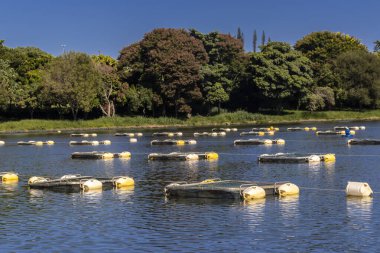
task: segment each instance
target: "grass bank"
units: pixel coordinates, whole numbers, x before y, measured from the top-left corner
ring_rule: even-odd
[[[242,111],[231,113],[225,113],[213,116],[195,116],[189,119],[185,120],[164,117],[158,118],[150,118],[138,116],[134,117],[101,118],[92,120],[81,120],[77,121],[63,120],[30,120],[8,121],[0,123],[0,132],[19,132],[34,131],[57,130],[92,129],[132,128],[136,127],[141,128],[147,128],[173,126],[181,127],[182,126],[207,126],[233,124],[262,124],[295,123],[307,121],[349,120],[380,120],[380,109],[360,112],[354,111],[338,111],[316,112],[311,113],[303,111],[286,111],[281,115],[274,115],[254,113],[249,113]]]

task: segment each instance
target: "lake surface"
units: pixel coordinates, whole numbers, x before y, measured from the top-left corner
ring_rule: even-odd
[[[17,171],[21,176],[17,185],[0,184],[0,252],[91,252],[95,251],[118,252],[260,252],[380,252],[380,193],[380,152],[380,146],[348,146],[345,138],[338,136],[316,136],[314,132],[287,132],[286,128],[293,125],[283,125],[273,138],[283,138],[287,143],[283,146],[233,146],[233,140],[238,139],[256,138],[252,136],[239,137],[239,132],[250,130],[250,127],[240,127],[238,132],[227,133],[227,137],[193,137],[193,132],[211,129],[184,129],[182,139],[196,139],[198,144],[190,146],[150,146],[151,132],[143,132],[145,137],[138,137],[139,143],[129,143],[127,137],[115,137],[113,132],[100,133],[94,140],[112,140],[111,146],[69,146],[69,140],[82,140],[66,133],[51,135],[24,135],[0,136],[7,144],[0,147],[0,171]],[[301,187],[300,197],[281,198],[270,196],[263,200],[247,203],[240,201],[200,199],[166,199],[163,192],[164,186],[173,181],[194,181],[213,178],[266,181],[290,181]],[[35,175],[57,177],[66,174],[76,174],[107,177],[126,175],[133,177],[136,182],[134,189],[124,190],[113,190],[91,193],[59,193],[50,191],[30,190],[26,185],[28,178]],[[336,153],[336,162],[332,164],[258,164],[257,155],[278,152],[319,153]],[[147,161],[147,154],[155,152],[169,152],[174,151],[214,151],[219,153],[219,161],[171,162]],[[71,152],[92,150],[117,152],[130,151],[133,155],[131,160],[71,160]],[[331,122],[331,123],[306,124],[327,130],[336,125],[365,125],[367,130],[357,132],[356,138],[380,138],[380,122]],[[373,198],[346,198],[344,190],[348,181],[367,181],[375,193]],[[31,146],[17,146],[16,141],[54,140],[56,145],[39,147]]]

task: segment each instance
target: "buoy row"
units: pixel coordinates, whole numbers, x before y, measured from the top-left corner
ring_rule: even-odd
[[[276,144],[281,145],[285,144],[285,140],[281,139],[269,140],[271,139],[249,139],[245,140],[236,140],[234,141],[234,145],[269,145]]]
[[[104,188],[119,188],[132,187],[135,183],[133,178],[126,176],[121,176],[110,178],[96,178],[88,176],[74,175],[65,175],[61,177],[56,179],[51,179],[49,178],[36,176],[32,177],[28,180],[28,184],[31,189],[49,189],[53,190],[74,191],[82,190],[83,191],[101,190]]]
[[[96,141],[90,141],[85,140],[81,141],[71,141],[70,140],[69,145],[88,145],[92,146],[103,145],[111,145],[111,141],[110,140]]]
[[[273,131],[266,131],[268,132],[261,131],[255,132],[257,131],[251,131],[247,132],[241,132],[240,135],[241,136],[253,135],[257,136],[274,135],[275,132]]]
[[[151,145],[193,145],[197,143],[196,140],[181,140],[168,139],[164,140],[155,140],[151,141]]]
[[[235,132],[239,130],[236,128],[214,128],[213,127],[212,132],[230,132],[232,131]]]
[[[318,131],[317,130],[316,135],[346,135],[345,131],[336,131],[328,130],[326,131]],[[357,133],[353,130],[350,130],[349,133],[350,135],[354,135]]]
[[[219,136],[226,136],[226,132],[206,132],[198,133],[200,132],[195,132],[194,135],[194,137],[210,136],[214,137]]]
[[[143,133],[115,133],[114,137],[115,136],[120,136],[135,137],[139,137],[143,136]]]
[[[55,142],[51,140],[47,140],[49,141],[21,141],[17,142],[17,145],[33,145],[37,146],[48,145],[53,145]]]
[[[213,152],[202,152],[204,153],[199,152],[193,153],[189,153],[173,152],[171,153],[166,154],[160,153],[152,153],[148,155],[148,159],[151,160],[178,160],[182,161],[197,160],[215,160],[219,157],[217,153]]]
[[[181,136],[184,134],[181,132],[155,132],[157,133],[153,133],[152,136],[161,137],[159,136],[172,137],[177,136]]]
[[[380,145],[380,139],[351,139],[346,142],[350,145]]]
[[[84,138],[89,137],[97,137],[97,134],[95,133],[74,133],[69,136],[74,137],[86,137]]]
[[[302,127],[304,128],[298,127],[291,127],[287,128],[287,131],[317,131],[317,127]]]
[[[251,131],[267,131],[265,132],[270,131],[277,131],[281,130],[277,127],[272,127],[272,126],[270,127],[254,128],[251,129]]]
[[[0,176],[1,182],[17,182],[19,178],[18,179],[18,174],[14,172],[0,172]]]
[[[278,154],[263,154],[258,157],[258,161],[264,163],[307,163],[322,162],[320,161],[327,162],[334,162],[335,160],[335,154],[306,154],[308,155],[302,154],[280,153],[276,153]]]
[[[94,151],[90,152],[75,152],[71,154],[71,158],[74,159],[104,159],[123,158],[127,158],[127,159],[131,158],[131,153],[126,151],[124,152],[119,153],[101,152],[97,151]]]
[[[350,130],[364,130],[367,128],[364,126],[349,126],[351,127],[345,126],[338,126],[334,127],[334,130],[337,131],[346,130],[347,127]]]

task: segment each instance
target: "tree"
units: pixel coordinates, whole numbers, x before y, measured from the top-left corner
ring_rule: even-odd
[[[101,80],[101,84],[99,92],[100,92],[100,102],[99,106],[103,114],[108,117],[112,117],[116,114],[115,104],[117,93],[121,87],[121,83],[117,71],[117,61],[110,56],[102,55],[96,55],[92,56],[93,61],[94,60],[96,68],[100,74]]]
[[[374,51],[378,53],[380,52],[380,40],[376,40],[374,43],[375,45],[374,47]]]
[[[228,101],[229,97],[229,96],[223,88],[222,84],[220,83],[215,83],[214,85],[210,86],[207,92],[207,94],[206,101],[212,105],[217,105],[218,107],[218,114],[220,114],[221,104],[222,103]]]
[[[244,34],[241,30],[240,27],[238,27],[237,34],[236,38],[241,41],[242,45],[244,45]]]
[[[307,110],[311,112],[316,111],[319,109],[323,109],[325,106],[325,104],[323,98],[319,95],[314,93],[310,93],[304,98],[305,100],[305,106]]]
[[[192,112],[191,104],[195,101],[200,100],[202,96],[199,86],[201,65],[207,63],[208,58],[204,48],[201,42],[189,35],[189,33],[181,29],[156,29],[145,35],[144,39],[136,46],[131,51],[131,48],[122,51],[122,53],[130,53],[137,62],[128,60],[121,54],[119,58],[121,62],[120,69],[128,73],[127,76],[135,75],[136,71],[129,72],[126,63],[136,66],[140,66],[144,70],[138,78],[138,84],[153,91],[160,96],[163,103],[162,110],[163,116],[168,112],[174,112],[176,118],[180,112],[183,116]]]
[[[338,80],[339,88],[341,92],[340,96],[338,99],[340,104],[360,109],[365,108],[377,108],[380,104],[380,59],[371,53],[360,50],[361,51],[352,51],[346,52],[337,57],[334,64],[334,72],[336,72]]]
[[[46,85],[45,90],[49,96],[50,105],[63,109],[68,108],[71,112],[74,120],[76,120],[79,110],[80,110],[86,113],[90,112],[100,102],[96,99],[99,92],[101,82],[99,74],[91,57],[84,53],[70,52],[62,55],[54,59],[49,65],[47,69],[44,81]]]
[[[17,74],[13,68],[11,68],[8,62],[1,59],[0,60],[0,95],[1,93],[0,100],[0,104],[3,108],[7,108],[11,106],[13,104],[17,97],[17,93],[19,89],[19,85],[16,81],[17,77]]]
[[[292,49],[289,44],[282,42],[271,42],[261,48],[261,53],[250,54],[250,62],[248,66],[248,73],[250,77],[250,84],[257,87],[258,91],[263,98],[267,99],[271,107],[279,111],[281,110],[284,102],[292,98],[297,99],[300,104],[301,99],[311,88],[313,84],[312,73],[310,66],[310,61],[300,53]]]
[[[254,30],[253,37],[253,52],[256,53],[257,49],[257,34],[256,30]]]
[[[312,69],[314,73],[314,80],[318,86],[329,86],[335,88],[337,80],[332,71],[331,71],[334,60],[341,54],[348,51],[359,50],[367,51],[367,48],[357,39],[349,35],[338,32],[321,31],[311,33],[296,42],[295,49],[301,52],[312,61]]]
[[[266,39],[265,35],[265,31],[263,29],[261,39],[261,46],[264,46],[265,44],[265,39]]]
[[[142,113],[144,116],[148,110],[149,111],[153,110],[153,106],[155,98],[154,99],[155,94],[149,89],[142,87],[131,86],[127,88],[126,89],[126,90],[120,94],[119,98],[123,105],[126,105],[129,113]]]

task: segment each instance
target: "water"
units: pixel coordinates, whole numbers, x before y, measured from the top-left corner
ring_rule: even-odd
[[[380,252],[378,233],[380,229],[380,202],[377,194],[372,198],[346,198],[344,191],[347,181],[364,181],[369,183],[375,192],[380,192],[379,178],[380,151],[378,146],[347,146],[345,138],[338,136],[317,136],[312,132],[277,132],[273,138],[286,139],[286,146],[233,146],[233,140],[241,138],[237,133],[228,133],[226,137],[207,137],[197,138],[199,144],[192,146],[150,146],[151,132],[144,132],[138,143],[127,143],[128,137],[114,137],[112,132],[99,134],[97,140],[111,139],[112,146],[69,146],[68,142],[79,138],[70,138],[68,134],[52,135],[18,135],[1,137],[7,144],[1,147],[0,171],[16,171],[21,175],[17,185],[0,184],[0,252],[76,252],[80,251],[135,252],[242,252],[263,251],[286,252]],[[171,181],[194,181],[215,178],[266,181],[290,181],[301,187],[300,197],[277,198],[272,196],[250,203],[228,200],[187,199],[175,200],[164,199],[163,187]],[[134,189],[105,191],[92,193],[58,193],[49,191],[29,190],[25,184],[30,176],[38,175],[56,177],[73,173],[85,175],[102,176],[130,175],[137,181]],[[298,152],[337,153],[336,164],[257,164],[257,155],[278,152]],[[176,162],[147,161],[148,153],[174,151],[217,151],[220,156],[219,161]],[[132,153],[132,160],[71,160],[70,155],[73,151],[103,150],[113,152],[128,151]],[[320,129],[327,129],[337,125],[366,125],[366,131],[357,131],[357,138],[379,138],[380,122],[340,123],[312,124]],[[53,140],[57,143],[52,146],[16,146],[17,140]],[[183,138],[192,138],[194,130],[186,129]],[[323,191],[305,188],[334,189],[338,190]],[[248,126],[238,131],[248,131]],[[208,129],[195,129],[201,131]]]

